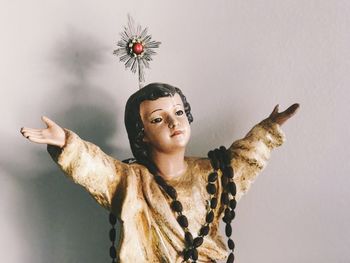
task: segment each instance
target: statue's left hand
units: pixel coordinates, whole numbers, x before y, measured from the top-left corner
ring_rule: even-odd
[[[22,135],[28,139],[29,141],[41,144],[45,144],[57,146],[62,148],[65,144],[66,142],[66,138],[64,129],[60,127],[60,126],[50,119],[48,117],[42,116],[42,121],[46,124],[47,128],[43,129],[37,129],[22,127],[20,131]]]
[[[297,111],[300,106],[298,103],[296,103],[292,105],[284,111],[279,113],[278,111],[279,109],[279,105],[277,104],[274,108],[272,112],[268,118],[274,122],[280,125],[281,125],[294,115]]]

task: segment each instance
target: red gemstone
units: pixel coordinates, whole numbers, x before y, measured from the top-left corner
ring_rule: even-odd
[[[133,52],[137,55],[139,55],[143,52],[144,48],[142,44],[140,43],[134,43],[132,47]]]

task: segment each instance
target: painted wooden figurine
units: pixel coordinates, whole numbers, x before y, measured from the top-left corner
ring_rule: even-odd
[[[186,157],[185,150],[191,134],[190,124],[193,120],[190,106],[181,90],[170,85],[161,83],[152,83],[134,93],[127,102],[125,112],[125,123],[132,152],[137,162],[127,164],[115,159],[105,153],[97,146],[80,138],[72,131],[62,128],[47,117],[41,117],[48,127],[44,129],[21,128],[21,133],[30,141],[42,144],[47,144],[49,153],[67,175],[76,183],[81,185],[104,207],[112,211],[121,222],[121,237],[118,249],[119,263],[148,262],[213,262],[228,257],[227,248],[218,230],[220,218],[230,217],[237,201],[245,194],[260,171],[266,166],[271,150],[283,143],[284,135],[279,126],[295,114],[300,105],[294,104],[282,112],[278,112],[278,104],[273,110],[269,117],[254,126],[244,138],[236,141],[226,151],[221,151],[227,161],[226,165],[233,168],[234,176],[231,184],[222,177],[226,168],[221,169],[214,167],[216,162],[208,158]],[[229,238],[228,246],[233,252],[234,242]],[[231,199],[225,201],[225,194],[230,194]],[[231,235],[229,225],[225,233]],[[233,262],[233,253],[228,262]],[[226,183],[229,189],[225,193]]]

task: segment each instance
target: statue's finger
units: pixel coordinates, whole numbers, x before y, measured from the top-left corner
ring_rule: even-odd
[[[28,138],[29,136],[27,132],[25,132],[21,131],[21,133],[24,137]]]
[[[25,132],[22,133],[24,137],[29,138],[42,138],[43,140],[44,136],[40,133],[26,132]]]
[[[26,132],[42,132],[43,129],[39,129],[27,128],[23,127],[22,129],[21,127],[21,133]]]
[[[56,123],[47,117],[46,116],[42,116],[41,118],[43,122],[47,125],[48,128],[53,126],[57,125]]]
[[[300,106],[298,103],[296,103],[292,105],[285,111],[287,113],[285,114],[291,115],[295,114],[297,110]]]
[[[23,130],[22,133],[27,132],[35,134],[42,134],[42,130],[36,130],[26,129],[28,130]]]
[[[276,115],[278,112],[279,108],[279,104],[277,104],[274,108],[271,114],[269,115],[271,116]]]

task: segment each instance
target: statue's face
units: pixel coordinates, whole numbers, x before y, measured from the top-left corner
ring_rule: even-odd
[[[172,97],[163,97],[156,100],[149,100],[143,101],[140,105],[140,114],[144,127],[144,141],[151,147],[151,151],[156,151],[164,153],[171,153],[185,149],[190,137],[190,127],[181,98],[177,93]]]

